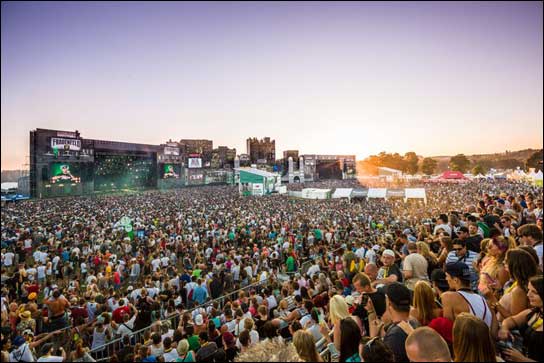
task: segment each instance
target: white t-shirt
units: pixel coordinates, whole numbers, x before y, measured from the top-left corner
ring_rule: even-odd
[[[169,257],[165,257],[161,258],[162,267],[168,267],[169,263]]]
[[[155,272],[159,269],[161,262],[162,261],[158,258],[151,261],[151,263],[153,268],[153,272]]]
[[[43,265],[41,265],[37,267],[37,274],[38,279],[45,279],[46,275],[45,273],[46,269],[47,268]]]
[[[34,276],[37,272],[36,268],[30,268],[26,270],[26,271],[28,278],[29,281],[34,281]]]
[[[35,362],[35,359],[31,352],[31,350],[28,344],[29,343],[24,343],[18,348],[13,351],[9,354],[9,358],[10,362]]]
[[[8,253],[4,254],[4,260],[3,258],[4,264],[4,266],[11,266],[13,265],[14,255],[15,257],[14,253],[10,252],[6,252]]]
[[[38,358],[37,362],[63,362],[63,357],[61,356],[49,356],[47,357],[43,356],[39,358]]]

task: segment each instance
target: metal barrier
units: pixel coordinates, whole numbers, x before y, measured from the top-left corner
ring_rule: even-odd
[[[206,302],[183,312],[183,314],[188,313],[192,313],[197,309],[213,306],[215,302],[219,302],[219,308],[223,309],[225,300],[237,295],[241,291],[249,290],[255,288],[257,293],[260,293],[259,288],[269,283],[270,277],[269,278],[228,293],[218,298]],[[123,337],[119,337],[108,342],[104,345],[94,348],[89,352],[97,362],[110,360],[110,357],[117,351],[121,350],[124,346],[122,342]],[[127,335],[130,337],[130,345],[133,346],[139,343],[143,343],[145,334],[156,326],[158,322],[170,321],[172,327],[176,329],[177,325],[173,324],[175,319],[181,319],[182,314],[177,313],[164,320],[158,320],[150,325],[150,326]],[[313,259],[308,259],[300,265],[299,270],[301,274],[305,274],[313,263]],[[327,348],[320,353],[322,356],[326,356],[329,363],[333,358],[327,346]],[[335,254],[340,248],[331,251]]]
[[[153,329],[154,327],[159,325],[158,322],[170,321],[171,326],[175,329],[178,328],[174,324],[175,319],[181,319],[182,315],[186,313],[192,313],[197,309],[210,307],[217,301],[221,310],[224,306],[225,300],[234,296],[237,296],[239,292],[254,289],[259,293],[259,289],[270,282],[268,278],[267,279],[228,293],[218,298],[206,302],[183,312],[183,314],[177,313],[163,320],[158,320],[147,327],[127,335],[130,337],[130,345],[133,346],[139,343],[143,343],[145,334]],[[116,352],[120,350],[124,347],[123,342],[123,337],[119,337],[108,342],[104,345],[94,348],[89,352],[97,362],[110,360],[110,357]]]

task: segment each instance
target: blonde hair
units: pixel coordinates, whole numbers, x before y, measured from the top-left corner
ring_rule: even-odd
[[[436,306],[434,293],[432,288],[426,281],[420,280],[415,284],[414,291],[413,302],[414,308],[417,312],[418,319],[421,325],[425,325],[429,324],[434,317],[434,312],[433,310]]]
[[[416,242],[417,249],[421,252],[419,253],[426,258],[430,258],[434,260],[436,263],[436,257],[434,253],[430,251],[429,245],[425,242],[420,242],[422,241]]]
[[[484,321],[469,313],[463,312],[456,317],[453,328],[453,340],[454,362],[496,362],[495,343],[491,336],[489,328]]]
[[[299,330],[294,333],[293,339],[293,343],[295,347],[300,358],[307,362],[315,362],[319,361],[319,356],[316,347],[316,343],[314,338],[312,334],[304,330]]]
[[[244,321],[244,329],[247,330],[251,331],[252,330],[254,326],[254,322],[252,318],[246,318]]]
[[[187,339],[182,339],[178,344],[177,349],[176,349],[179,355],[186,355],[189,350],[189,344]]]
[[[348,306],[343,296],[339,295],[334,295],[330,301],[329,310],[330,312],[329,317],[330,321],[334,324],[338,323],[341,320],[349,316]]]

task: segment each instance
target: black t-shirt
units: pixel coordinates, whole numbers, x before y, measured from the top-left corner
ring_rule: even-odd
[[[394,265],[390,266],[387,272],[387,275],[383,277],[385,278],[388,277],[392,275],[396,275],[397,277],[397,282],[403,283],[403,277],[402,273],[397,265],[398,264],[392,264]]]
[[[405,342],[408,336],[401,328],[394,324],[387,330],[386,334],[383,339],[384,344],[390,348],[394,352],[396,362],[410,362],[406,354],[405,346]],[[417,322],[410,321],[410,325],[414,328],[418,326]]]
[[[466,245],[467,249],[474,252],[479,253],[481,252],[480,243],[482,241],[482,237],[478,234],[477,235],[468,237],[466,240]]]
[[[384,313],[386,309],[386,303],[385,294],[382,289],[378,289],[375,293],[369,293],[367,294],[372,301],[377,317],[381,318]],[[363,323],[366,332],[369,332],[368,314],[365,308],[363,303],[358,304],[352,314],[359,317]]]

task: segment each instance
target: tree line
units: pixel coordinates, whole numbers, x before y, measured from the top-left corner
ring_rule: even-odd
[[[378,167],[386,167],[402,171],[403,173],[413,175],[420,172],[426,175],[432,175],[437,171],[438,161],[432,157],[427,157],[420,159],[415,152],[411,151],[401,155],[398,153],[388,153],[384,151],[376,155],[371,155],[358,164],[358,169],[365,174],[378,175]],[[528,159],[524,160],[511,158],[507,159],[492,159],[470,160],[465,154],[458,154],[450,158],[448,165],[449,170],[465,173],[470,172],[474,175],[485,174],[492,168],[497,169],[515,169],[518,167],[526,171],[530,168],[542,169],[543,150],[533,153]]]

